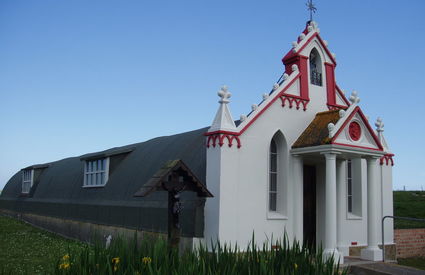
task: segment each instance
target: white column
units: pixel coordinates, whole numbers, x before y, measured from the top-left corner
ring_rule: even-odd
[[[345,207],[346,199],[346,193],[345,195],[346,189],[346,161],[342,160],[337,161],[337,169],[336,173],[337,177],[337,188],[336,186],[337,192],[337,248],[342,256],[349,256],[349,247],[347,243],[344,243],[343,234],[343,224],[342,224],[345,219],[345,213],[346,205]]]
[[[294,190],[293,203],[294,230],[294,235],[295,239],[302,243],[303,241],[303,162],[302,157],[298,155],[293,155],[293,186]]]
[[[337,226],[336,219],[337,215],[336,194],[336,154],[332,153],[325,153],[326,163],[326,173],[325,208],[325,248],[323,253],[325,257],[329,257],[333,255],[336,263],[339,260],[342,264],[343,259],[337,249]]]
[[[378,157],[372,157],[367,159],[367,225],[367,236],[368,244],[367,248],[361,250],[361,258],[363,259],[375,261],[382,261],[382,250],[378,246],[378,230],[380,230],[380,223],[379,214],[377,208],[377,204],[379,200],[379,185],[377,180],[378,172],[377,161]]]

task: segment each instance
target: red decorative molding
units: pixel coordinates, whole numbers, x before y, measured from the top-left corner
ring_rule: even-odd
[[[328,109],[331,110],[335,110],[344,109],[344,110],[348,108],[347,106],[340,105],[336,104],[332,105],[331,104],[327,104]]]
[[[337,93],[341,96],[342,99],[348,107],[349,105],[350,107],[350,103],[347,99],[342,91],[337,84],[335,84]]]
[[[232,132],[220,131],[215,131],[217,132],[205,133],[205,136],[208,136],[207,141],[207,148],[211,147],[209,146],[216,147],[218,140],[218,144],[221,148],[224,144],[225,140],[227,140],[229,148],[230,146],[231,148],[235,139],[237,143],[237,148],[241,148],[241,143],[237,133]]]
[[[394,162],[393,158],[394,154],[387,154],[383,156],[380,159],[380,165],[384,165],[384,162],[387,167],[390,163],[391,166],[394,166]]]
[[[357,106],[346,120],[333,137],[331,141],[331,144],[339,144],[334,142],[342,131],[344,129],[354,116],[354,115],[358,113],[367,129],[367,130],[374,140],[379,149],[375,150],[382,151],[383,151],[383,147],[379,139],[369,124],[368,121],[361,110],[359,106]],[[352,145],[340,144],[342,145],[363,148],[361,147]],[[368,149],[373,149],[371,148],[365,148]]]
[[[282,102],[282,106],[285,107],[287,102],[289,104],[289,108],[293,108],[295,103],[295,105],[297,110],[300,108],[301,104],[302,104],[304,112],[305,110],[306,112],[307,105],[309,102],[309,100],[304,98],[293,95],[281,93],[280,98]]]
[[[336,92],[335,73],[335,65],[327,62],[325,62],[326,79],[327,93],[327,102],[328,106],[331,105],[336,105]]]
[[[348,128],[349,134],[352,140],[356,141],[360,139],[362,133],[361,132],[361,128],[359,124],[356,122],[354,121],[349,124],[349,130]]]

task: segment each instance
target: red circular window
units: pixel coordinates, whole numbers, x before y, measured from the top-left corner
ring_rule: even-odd
[[[349,126],[349,134],[352,140],[356,141],[360,139],[361,133],[361,129],[360,125],[356,122],[351,122]]]

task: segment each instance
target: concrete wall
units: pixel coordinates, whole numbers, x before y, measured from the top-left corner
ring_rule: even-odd
[[[0,209],[0,214],[10,216],[24,221],[34,226],[62,236],[68,238],[93,243],[96,237],[101,238],[101,240],[106,242],[106,236],[111,235],[113,239],[120,237],[129,240],[133,240],[135,236],[138,242],[148,236],[155,236],[163,238],[167,238],[166,234],[145,231],[126,228],[124,227],[110,226],[91,223],[45,216],[26,213],[19,213],[7,210]],[[197,243],[198,238],[193,238],[181,237],[180,242],[180,249],[192,249]]]
[[[425,228],[421,228],[417,229],[395,229],[395,240],[397,248],[397,257],[400,258],[423,256],[425,256]]]

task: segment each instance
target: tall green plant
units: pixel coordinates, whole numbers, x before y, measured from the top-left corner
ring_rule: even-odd
[[[210,274],[265,274],[269,275],[278,274],[347,274],[346,269],[338,273],[339,265],[334,265],[333,259],[324,259],[321,250],[317,251],[295,241],[290,243],[286,236],[276,241],[270,240],[260,247],[255,243],[254,235],[247,248],[243,252],[237,245],[231,246],[219,242],[212,243],[209,249],[202,245],[192,251],[185,251],[181,253],[174,249],[170,249],[165,239],[144,238],[139,244],[135,237],[131,242],[120,238],[114,240],[108,249],[98,242],[81,250],[79,254],[69,254],[58,260],[55,267],[55,274],[155,274],[174,275],[183,274],[187,275]]]

